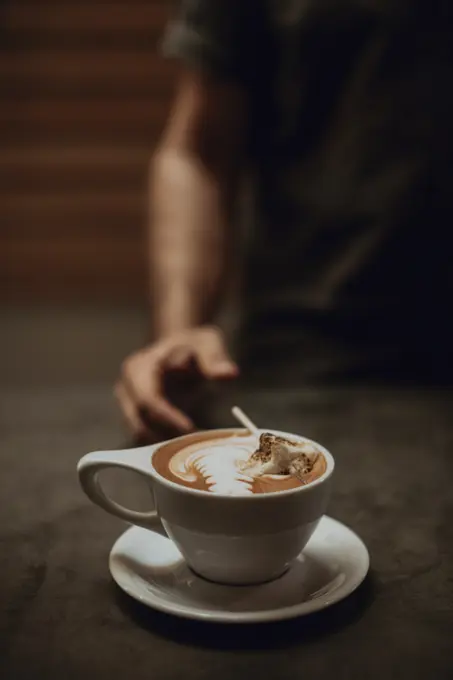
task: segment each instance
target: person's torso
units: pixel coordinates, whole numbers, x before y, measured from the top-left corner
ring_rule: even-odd
[[[378,326],[398,318],[403,319],[441,307],[453,291],[451,278],[453,146],[451,82],[452,54],[452,13],[447,2],[412,0],[263,0],[263,21],[257,24],[256,44],[258,69],[252,90],[251,156],[255,173],[253,235],[247,269],[248,325],[258,330],[284,319],[297,325],[302,318],[322,318],[324,324],[343,324],[346,334],[355,332],[360,318]]]

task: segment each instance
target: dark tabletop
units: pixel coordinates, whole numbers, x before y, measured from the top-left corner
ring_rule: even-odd
[[[0,398],[0,435],[2,515],[0,557],[0,677],[7,679],[44,678],[231,679],[251,675],[277,679],[294,678],[421,678],[440,680],[453,677],[453,446],[452,393],[445,390],[409,390],[352,388],[294,389],[253,389],[244,385],[234,396],[256,421],[269,427],[302,433],[325,444],[337,458],[337,474],[329,514],[351,526],[365,541],[371,553],[371,572],[357,593],[325,612],[288,623],[246,627],[213,626],[174,619],[145,609],[122,594],[112,582],[107,566],[109,550],[125,525],[91,505],[79,489],[75,471],[77,460],[89,450],[121,447],[128,444],[111,396],[111,386],[118,361],[129,348],[140,344],[142,333],[141,313],[106,310],[102,313],[24,312],[3,313],[4,330],[0,344],[3,377]],[[119,499],[144,509],[147,500],[143,489],[134,477],[110,474],[107,487]],[[215,403],[211,416],[212,424],[226,424],[229,397]]]

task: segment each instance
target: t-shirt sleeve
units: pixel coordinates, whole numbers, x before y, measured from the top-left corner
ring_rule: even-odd
[[[244,80],[251,67],[252,43],[250,0],[180,0],[179,9],[167,28],[162,45],[162,50],[165,56],[179,59],[193,67],[224,78],[240,81]]]

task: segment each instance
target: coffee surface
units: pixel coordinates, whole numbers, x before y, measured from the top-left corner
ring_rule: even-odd
[[[303,474],[264,474],[254,466],[250,467],[249,463],[260,448],[260,440],[258,436],[238,431],[228,435],[213,432],[189,436],[184,443],[176,440],[165,445],[158,449],[153,456],[153,466],[159,474],[176,484],[221,495],[235,495],[240,496],[284,491],[307,485],[322,475],[326,469],[326,461],[322,453],[311,446],[313,464],[304,470]]]

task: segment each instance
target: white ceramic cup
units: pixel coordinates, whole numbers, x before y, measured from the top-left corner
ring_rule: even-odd
[[[79,460],[78,471],[81,487],[90,499],[108,512],[126,521],[153,531],[162,531],[162,526],[181,552],[189,566],[202,577],[216,582],[228,584],[252,584],[272,580],[282,575],[301,552],[314,531],[327,506],[335,460],[326,449],[317,443],[289,433],[270,431],[277,435],[314,444],[323,454],[327,463],[325,473],[310,484],[285,491],[247,496],[224,496],[183,486],[170,481],[158,473],[152,463],[155,452],[170,442],[135,449],[90,453]],[[156,510],[145,512],[134,511],[121,506],[105,494],[99,482],[99,472],[112,467],[132,470],[144,476],[150,484]],[[207,438],[237,433],[237,428],[204,432]],[[199,433],[178,438],[184,447],[200,437]]]

